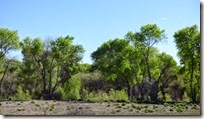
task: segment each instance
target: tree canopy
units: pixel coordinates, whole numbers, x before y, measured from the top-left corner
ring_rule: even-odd
[[[92,64],[82,63],[83,55],[85,51],[82,45],[76,44],[73,43],[74,37],[68,35],[64,37],[58,37],[55,39],[50,38],[46,39],[42,39],[38,37],[34,38],[27,37],[23,39],[19,39],[17,31],[10,30],[6,28],[0,28],[0,99],[27,100],[36,99],[53,100],[78,100],[94,102],[113,101],[121,101],[128,102],[132,101],[143,102],[162,103],[171,101],[176,102],[187,102],[200,103],[200,31],[198,30],[198,26],[194,25],[176,31],[173,37],[178,51],[178,55],[180,59],[180,64],[178,64],[172,56],[164,52],[159,51],[155,44],[162,42],[167,38],[165,31],[155,24],[142,25],[138,32],[129,31],[123,38],[110,39],[99,46],[91,55],[93,62]],[[18,61],[15,57],[11,58],[7,57],[8,52],[19,49],[23,55],[22,61]]]

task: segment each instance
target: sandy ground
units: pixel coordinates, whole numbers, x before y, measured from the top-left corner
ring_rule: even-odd
[[[0,104],[0,114],[3,115],[200,115],[200,106],[196,104],[196,108],[191,108],[194,106],[192,105],[186,105],[182,110],[182,111],[177,110],[176,104],[168,105],[144,104],[130,103],[115,103],[111,102],[95,103],[79,102],[59,101],[47,101],[37,100],[33,100],[31,101],[1,101]],[[138,107],[142,107],[141,109],[137,108]],[[136,107],[133,106],[134,104]]]

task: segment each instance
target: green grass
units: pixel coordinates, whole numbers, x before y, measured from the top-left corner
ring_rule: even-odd
[[[40,107],[40,105],[39,104],[35,104],[36,107]]]
[[[53,103],[52,105],[51,105],[49,110],[52,111],[54,110],[55,106]]]
[[[122,103],[122,106],[125,106],[126,104],[127,103]]]
[[[129,107],[131,106],[127,106],[127,109],[131,108]]]
[[[133,112],[133,109],[130,109],[131,112]]]
[[[191,108],[191,109],[198,110],[199,109],[195,103]]]
[[[146,105],[142,107],[147,108],[148,108],[148,105]]]
[[[137,108],[137,105],[136,104],[132,104],[133,109],[134,108]]]
[[[22,108],[18,108],[17,111],[24,111],[26,110]]]
[[[166,107],[170,105],[168,103],[164,103],[164,107]]]
[[[183,112],[183,109],[181,108],[177,108],[176,111],[179,112]]]
[[[157,109],[158,107],[159,106],[153,105],[153,109]]]
[[[123,106],[120,105],[116,106],[116,108],[123,108],[121,107]]]
[[[169,111],[174,111],[173,108],[170,108]]]
[[[144,108],[141,106],[137,106],[136,109],[141,110]]]
[[[153,113],[155,111],[145,108],[144,112],[147,113]]]
[[[122,110],[116,110],[116,112],[120,112]]]

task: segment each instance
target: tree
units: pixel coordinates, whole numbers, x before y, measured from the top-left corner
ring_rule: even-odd
[[[128,95],[130,100],[132,97],[132,88],[135,83],[136,83],[135,81],[131,67],[131,63],[130,58],[131,60],[132,54],[136,53],[133,47],[129,45],[129,41],[121,39],[113,39],[115,40],[110,40],[101,45],[96,51],[91,54],[93,61],[94,59],[94,64],[93,64],[97,69],[101,71],[108,81],[109,80],[115,81],[118,80],[122,80],[127,88],[128,88]]]
[[[14,50],[19,48],[19,38],[17,32],[18,31],[14,31],[4,28],[0,28],[0,60],[5,57],[5,53],[6,55],[9,51]]]
[[[154,45],[159,42],[166,38],[165,33],[164,35],[164,30],[160,29],[156,24],[148,24],[144,26],[143,25],[140,29],[140,32],[132,33],[133,32],[128,32],[126,36],[126,40],[127,38],[135,48],[135,49],[139,49],[140,52],[143,57],[143,61],[145,64],[144,70],[142,71],[146,72],[147,70],[147,75],[149,82],[154,82],[154,77],[152,77],[150,65],[149,60],[150,60],[149,56],[151,55],[150,52]],[[153,94],[155,94],[153,89],[152,91],[151,88],[153,88],[154,84],[151,84],[150,87],[150,95],[151,101],[157,101],[157,97]],[[140,89],[141,91],[141,88]]]
[[[163,100],[164,102],[166,99],[166,93],[165,88],[166,90],[169,86],[169,83],[173,81],[172,80],[176,79],[176,76],[178,69],[176,62],[173,58],[173,57],[163,52],[164,53],[159,54],[158,57],[158,67],[159,75],[157,75],[157,79],[156,79],[158,83],[158,86],[161,92]]]
[[[200,33],[198,30],[198,29],[197,25],[192,25],[194,26],[187,27],[177,31],[174,35],[176,46],[179,51],[178,50],[178,55],[180,58],[180,63],[183,65],[186,72],[186,76],[188,76],[188,80],[190,85],[190,91],[191,101],[193,102],[197,102],[196,96],[197,98],[197,93],[200,92],[200,88],[199,84],[200,80],[200,43]],[[189,74],[191,75],[188,75]]]
[[[38,37],[33,40],[29,38],[23,39],[25,40],[21,43],[22,49],[22,53],[24,57],[23,61],[25,65],[25,70],[33,70],[32,75],[33,73],[34,77],[39,78],[36,80],[42,81],[42,85],[43,97],[45,99],[52,99],[53,95],[53,94],[57,88],[59,86],[65,83],[72,75],[78,71],[78,68],[79,62],[82,58],[82,54],[84,51],[82,46],[80,45],[72,45],[73,37],[67,36],[65,37],[60,37],[55,41],[51,40],[47,41],[44,44]],[[35,82],[38,83],[38,81]]]
[[[57,78],[55,83],[52,89],[49,88],[49,91],[50,99],[53,95],[54,91],[55,91],[57,86],[63,84],[68,81],[71,77],[73,75],[77,73],[81,70],[81,66],[79,62],[82,60],[82,56],[84,52],[84,50],[82,46],[80,45],[74,45],[72,41],[74,40],[74,38],[69,36],[65,36],[67,37],[59,37],[55,42],[51,42],[51,50],[53,54],[52,57],[50,68],[53,67],[55,67],[54,66],[52,62],[53,61],[57,62],[55,66],[60,70],[56,71],[58,72],[57,76],[58,75],[60,79],[59,81],[58,78]],[[50,69],[50,78],[49,82],[51,83],[52,78],[52,70]],[[50,85],[49,87],[53,86],[50,83]]]
[[[14,50],[19,48],[19,38],[17,32],[18,31],[14,31],[4,28],[0,28],[0,68],[3,68],[1,69],[0,70],[0,76],[1,76],[0,81],[0,94],[1,96],[2,84],[4,80],[4,78],[9,67],[10,59],[9,61],[6,57],[6,53],[7,54],[10,52],[8,51]],[[1,73],[3,73],[2,76],[1,75]]]

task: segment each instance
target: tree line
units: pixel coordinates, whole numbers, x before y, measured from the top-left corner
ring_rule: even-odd
[[[156,24],[149,24],[142,26],[138,32],[128,32],[123,39],[117,38],[108,41],[104,43],[94,51],[91,55],[93,62],[92,64],[81,63],[85,51],[82,45],[73,44],[74,37],[68,35],[65,37],[59,37],[55,39],[47,39],[43,40],[39,38],[33,38],[27,37],[21,40],[19,38],[17,31],[10,30],[6,28],[0,28],[0,100],[29,100],[33,99],[56,100],[77,100],[97,102],[98,101],[124,101],[128,102],[132,101],[157,103],[161,102],[176,101],[199,103],[200,101],[200,32],[198,29],[197,25],[195,25],[183,28],[174,33],[174,41],[178,50],[177,54],[180,59],[180,65],[177,64],[173,57],[163,52],[161,53],[154,45],[161,42],[167,38],[164,29],[159,28]],[[23,56],[22,61],[12,58],[5,57],[11,50],[17,50],[20,49]]]

